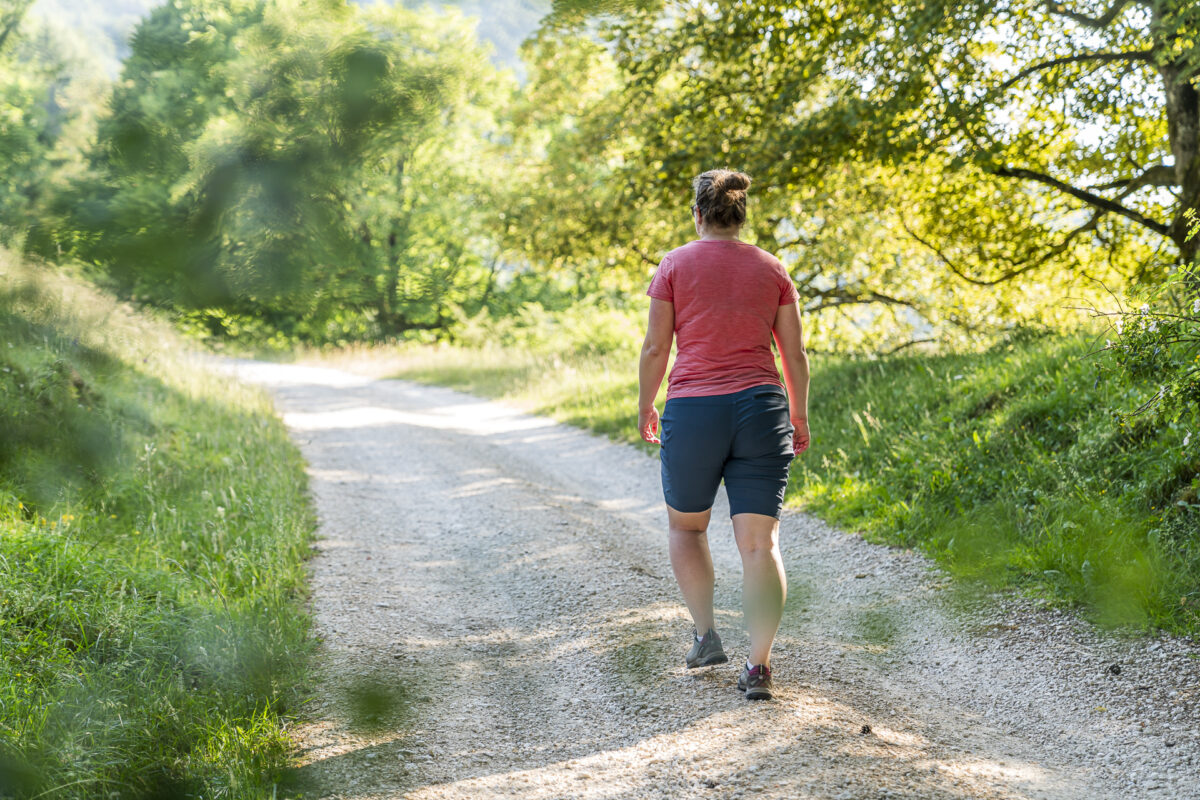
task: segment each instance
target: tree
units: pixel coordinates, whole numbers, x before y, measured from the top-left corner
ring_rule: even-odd
[[[14,34],[32,3],[32,0],[5,0],[0,7],[0,52],[2,52],[9,40]]]
[[[613,186],[632,187],[639,208],[676,207],[687,190],[682,182],[717,159],[744,168],[758,179],[753,232],[759,242],[794,259],[794,274],[812,310],[869,306],[855,323],[893,308],[927,318],[910,330],[928,330],[931,312],[968,330],[981,322],[965,310],[981,299],[999,320],[1023,306],[1025,319],[1040,317],[1066,293],[1079,293],[1092,278],[1112,283],[1161,278],[1177,264],[1195,258],[1196,241],[1187,242],[1184,219],[1200,202],[1197,192],[1196,6],[1177,0],[1117,2],[1100,10],[1036,0],[917,0],[892,5],[875,3],[647,2],[613,4],[600,27],[624,79],[618,115],[594,123],[640,143],[635,156],[614,173]],[[579,26],[580,5],[561,1],[542,37],[570,36]],[[879,231],[866,251],[846,235],[862,236],[863,225],[846,226],[849,215]],[[1054,292],[1036,309],[1024,300],[1031,289]],[[920,274],[934,267],[949,279],[932,288]],[[840,265],[812,258],[841,248]],[[869,270],[845,269],[857,260],[875,263]]]
[[[23,239],[52,182],[75,170],[80,160],[78,152],[102,91],[102,79],[96,79],[94,59],[75,34],[26,14],[29,2],[10,2],[0,7],[0,243],[13,244]]]
[[[412,260],[411,238],[418,233],[407,188],[425,177],[412,174],[438,140],[453,138],[460,115],[489,67],[462,17],[428,17],[393,8],[358,9],[339,3],[278,0],[175,0],[156,9],[138,28],[93,157],[94,174],[60,203],[65,224],[40,236],[41,246],[63,244],[83,259],[102,266],[126,293],[182,309],[195,309],[216,328],[231,314],[258,318],[277,328],[320,338],[352,326],[360,336],[424,326],[402,312],[399,294],[411,270],[433,269]]]

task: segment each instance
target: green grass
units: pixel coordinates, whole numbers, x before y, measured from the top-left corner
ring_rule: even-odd
[[[1155,425],[1149,418],[1119,423],[1112,411],[1134,409],[1147,392],[1111,373],[1097,371],[1102,356],[1089,356],[1093,344],[1083,337],[1048,337],[1004,343],[982,354],[819,363],[814,370],[813,413],[816,441],[810,454],[795,465],[789,495],[815,513],[876,540],[922,548],[957,575],[997,586],[1016,585],[1052,598],[1080,603],[1102,624],[1134,628],[1162,627],[1182,633],[1200,630],[1200,516],[1196,498],[1200,469],[1195,450],[1183,453],[1184,425]]]
[[[34,272],[0,250],[0,600],[0,797],[36,798],[268,797],[286,770],[291,748],[284,721],[299,710],[311,648],[308,619],[304,611],[305,560],[314,527],[301,460],[261,394],[208,374],[166,326],[142,318],[80,282],[45,270]]]
[[[1014,339],[983,353],[935,356],[916,354],[857,361],[814,354],[810,411],[814,444],[793,466],[788,501],[873,541],[923,549],[958,577],[1080,605],[1100,624],[1143,630],[1159,627],[1177,632],[1200,632],[1200,462],[1197,449],[1182,452],[1187,425],[1157,425],[1145,418],[1121,425],[1112,412],[1135,408],[1149,391],[1114,374],[1098,372],[1090,341],[1077,335]],[[642,447],[635,430],[637,339],[599,354],[581,350],[579,337],[555,336],[516,346],[408,347],[336,355],[335,360],[352,368],[453,387],[510,402]]]

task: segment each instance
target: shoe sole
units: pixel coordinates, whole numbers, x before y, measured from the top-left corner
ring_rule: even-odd
[[[687,669],[693,669],[727,663],[729,658],[724,654],[716,654],[702,661],[695,663],[687,663]]]
[[[751,700],[758,700],[773,699],[773,694],[771,689],[763,687],[756,687],[753,689],[748,689],[745,683],[739,678],[737,686],[738,690],[746,694],[746,699]]]

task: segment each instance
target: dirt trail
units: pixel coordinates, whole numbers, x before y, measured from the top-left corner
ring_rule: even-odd
[[[735,688],[735,663],[747,653],[740,612],[740,566],[721,495],[710,534],[717,573],[718,624],[733,663],[691,673],[682,667],[691,627],[670,574],[656,461],[629,447],[448,390],[362,378],[327,369],[237,362],[238,375],[268,387],[308,461],[323,535],[313,565],[313,603],[321,646],[321,698],[299,735],[302,785],[287,796],[343,798],[1152,798],[1200,798],[1199,648],[1178,640],[1124,641],[1099,636],[1075,618],[1016,601],[977,603],[965,598],[918,554],[871,545],[798,513],[784,516],[781,539],[791,587],[774,666],[781,692],[775,702],[748,703]]]

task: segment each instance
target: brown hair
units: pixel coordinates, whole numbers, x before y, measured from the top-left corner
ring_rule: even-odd
[[[717,227],[735,227],[744,224],[746,217],[746,195],[752,179],[746,174],[725,169],[714,169],[701,174],[692,181],[695,195],[694,204],[706,222]]]

